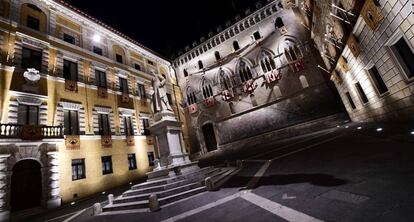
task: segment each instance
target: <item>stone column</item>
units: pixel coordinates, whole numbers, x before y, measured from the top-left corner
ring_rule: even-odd
[[[59,169],[58,152],[56,151],[52,151],[47,153],[48,159],[48,166],[49,164],[48,171],[49,171],[48,176],[48,194],[47,207],[48,209],[52,209],[60,206],[61,205],[61,201],[59,183]]]
[[[9,220],[10,213],[9,206],[9,199],[10,191],[9,187],[10,181],[9,182],[10,176],[7,167],[7,160],[10,156],[10,154],[2,154],[4,155],[0,155],[0,222],[7,221]]]

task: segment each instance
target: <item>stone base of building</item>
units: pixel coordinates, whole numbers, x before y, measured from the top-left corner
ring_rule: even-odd
[[[198,165],[198,162],[185,162],[187,163],[183,163],[180,165],[173,165],[169,167],[158,169],[154,169],[154,171],[150,172],[147,173],[148,179],[148,181],[162,178],[173,177],[179,175],[186,174],[200,169]]]
[[[10,211],[1,211],[0,214],[0,222],[4,222],[9,221],[10,217]]]
[[[52,199],[48,200],[47,203],[47,209],[53,209],[61,206],[61,198],[59,197],[60,198]]]

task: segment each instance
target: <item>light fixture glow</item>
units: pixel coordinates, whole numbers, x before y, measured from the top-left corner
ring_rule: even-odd
[[[73,205],[76,203],[74,202],[69,203],[72,205]]]
[[[377,128],[376,131],[379,132],[383,131],[383,128]]]
[[[349,128],[349,126],[345,126],[345,128]]]
[[[100,42],[101,40],[101,36],[98,34],[94,34],[92,38],[94,42]]]
[[[411,135],[414,135],[414,131],[411,131]]]
[[[107,192],[103,191],[102,194],[105,194]]]
[[[361,130],[363,128],[361,127],[357,127],[358,130]]]

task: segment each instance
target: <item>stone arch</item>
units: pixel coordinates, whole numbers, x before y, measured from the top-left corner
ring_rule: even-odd
[[[209,152],[206,146],[205,139],[205,137],[203,133],[203,126],[205,126],[207,124],[212,124],[216,138],[217,146],[220,144],[218,135],[220,135],[216,124],[214,121],[211,121],[215,118],[213,116],[206,112],[203,112],[197,117],[195,127],[196,125],[196,131],[197,137],[199,141],[202,153],[206,153]]]
[[[205,77],[207,76],[203,76],[199,86],[199,91],[202,92],[203,98],[204,99],[206,99],[210,97],[214,96],[213,83],[214,82],[209,79]]]
[[[275,55],[272,50],[266,48],[262,48],[257,55],[256,60],[256,64],[259,64],[264,74],[265,73],[266,73],[273,70],[277,68],[276,65],[276,64],[274,59]]]
[[[246,81],[255,77],[256,77],[256,73],[254,71],[252,62],[249,60],[245,58],[240,58],[237,62],[235,68],[236,72],[238,76],[239,81],[242,83],[246,82]]]
[[[48,20],[49,20],[46,12],[44,11],[48,11],[37,5],[31,2],[25,2],[21,4],[20,9],[20,24],[31,28],[44,33],[47,33],[48,29]]]
[[[52,144],[44,143],[39,145],[35,144],[29,145],[20,145],[12,144],[0,146],[3,154],[0,157],[0,161],[4,168],[0,172],[0,176],[3,176],[6,186],[1,187],[0,192],[7,194],[0,197],[0,202],[3,203],[0,210],[7,209],[8,211],[10,204],[10,200],[11,178],[13,174],[13,168],[20,162],[27,160],[32,160],[38,163],[40,166],[42,192],[41,201],[41,206],[49,209],[60,206],[61,202],[61,199],[59,195],[59,172],[57,169],[59,166],[57,144]]]
[[[229,69],[224,67],[221,67],[218,71],[216,75],[216,82],[220,84],[220,88],[223,90],[228,90],[232,88],[235,85],[234,80],[234,76],[233,72]]]

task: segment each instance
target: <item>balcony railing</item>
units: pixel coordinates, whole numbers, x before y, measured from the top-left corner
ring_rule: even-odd
[[[25,140],[37,140],[53,138],[64,138],[63,126],[46,126],[30,125],[8,124],[0,124],[0,138],[17,138]]]

